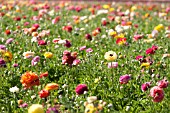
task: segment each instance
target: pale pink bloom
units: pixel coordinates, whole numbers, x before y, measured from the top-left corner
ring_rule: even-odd
[[[86,49],[86,46],[82,46],[82,48],[81,46],[79,50],[82,51]]]
[[[80,64],[81,61],[79,59],[75,59],[73,62],[73,65],[77,65]]]
[[[12,43],[14,39],[12,38],[8,38],[10,39],[6,40],[6,44],[8,44]]]
[[[164,97],[164,93],[163,89],[157,86],[155,86],[151,88],[150,92],[150,96],[153,97],[153,102],[161,102],[162,101]]]
[[[118,62],[109,62],[108,64],[108,68],[117,68],[118,66]]]
[[[87,48],[89,49],[86,49],[87,54],[88,53],[93,52],[93,49],[91,48]]]

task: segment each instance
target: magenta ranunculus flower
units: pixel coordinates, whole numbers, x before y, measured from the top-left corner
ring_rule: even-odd
[[[6,46],[4,45],[0,45],[0,50],[6,50]]]
[[[47,42],[43,40],[39,40],[38,43],[38,45],[47,45]]]
[[[89,49],[86,49],[87,54],[88,53],[93,52],[93,49],[91,48],[87,48]]]
[[[153,97],[153,102],[161,102],[162,101],[164,97],[164,93],[163,89],[158,86],[155,86],[151,88],[150,92],[150,96]]]
[[[144,59],[143,58],[143,56],[138,55],[137,57],[136,55],[136,60]]]
[[[167,88],[169,84],[169,82],[165,79],[158,81],[157,85],[161,88]]]
[[[108,68],[117,68],[118,66],[118,62],[109,62],[108,64]]]
[[[151,83],[149,82],[145,82],[147,83],[143,83],[141,86],[141,90],[144,92],[147,91],[147,90],[150,86]]]
[[[14,39],[12,38],[8,38],[10,39],[6,40],[6,44],[8,44],[12,43]]]
[[[13,67],[18,67],[19,66],[16,62],[15,64],[14,62]]]
[[[40,61],[40,57],[38,56],[36,56],[32,59],[31,64],[33,66],[34,66]]]
[[[59,113],[59,111],[54,107],[50,107],[52,108],[48,108],[46,112],[47,113]]]
[[[6,62],[2,59],[0,59],[0,67],[2,67],[6,66]]]
[[[120,84],[124,84],[129,83],[127,82],[131,79],[130,75],[126,74],[127,75],[120,76],[119,80]]]
[[[148,48],[146,51],[146,54],[154,54],[155,52],[152,48]]]
[[[76,87],[75,92],[79,95],[80,95],[84,93],[84,91],[88,91],[87,85],[85,84],[80,84]]]

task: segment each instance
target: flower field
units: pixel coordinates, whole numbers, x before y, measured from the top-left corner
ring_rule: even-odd
[[[102,3],[92,2],[88,3],[80,2],[37,2],[32,0],[20,2],[1,2],[0,5],[0,93],[0,113],[90,113],[139,113],[169,113],[170,109],[170,89],[169,85],[170,75],[170,45],[170,8],[168,4],[145,4],[104,2]]]

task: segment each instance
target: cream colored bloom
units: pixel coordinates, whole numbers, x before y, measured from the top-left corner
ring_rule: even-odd
[[[113,61],[117,59],[117,54],[116,53],[112,51],[109,51],[105,53],[104,58],[109,61]]]
[[[43,106],[39,104],[34,104],[30,106],[28,110],[28,113],[44,113]]]

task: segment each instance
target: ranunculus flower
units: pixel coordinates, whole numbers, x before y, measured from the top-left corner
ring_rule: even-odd
[[[50,83],[45,86],[45,90],[49,90],[47,91],[54,90],[58,90],[59,89],[59,85],[55,83]]]
[[[28,112],[29,113],[44,113],[44,110],[42,105],[38,104],[33,104],[29,107]]]
[[[143,58],[143,56],[138,55],[137,57],[136,55],[136,60],[144,59]]]
[[[146,54],[154,54],[155,52],[152,48],[148,48],[146,51]]]
[[[39,56],[35,56],[32,60],[31,62],[32,66],[34,66],[40,61],[40,57]]]
[[[40,98],[47,98],[49,96],[50,92],[47,90],[43,90],[45,89],[42,90],[38,93]]]
[[[6,62],[2,59],[0,59],[0,67],[5,67],[6,66]]]
[[[0,50],[6,50],[6,46],[4,45],[0,45]]]
[[[121,45],[122,45],[126,44],[126,40],[128,39],[125,38],[119,38],[116,40],[116,44]]]
[[[104,58],[109,61],[113,61],[117,59],[117,54],[116,53],[112,51],[109,51],[105,53]]]
[[[52,58],[53,54],[50,52],[45,52],[44,54],[45,58]]]
[[[55,107],[51,107],[47,109],[46,113],[59,113],[59,112]]]
[[[169,82],[165,79],[158,81],[157,85],[161,88],[167,88],[169,84]]]
[[[71,45],[70,41],[66,40],[65,41],[66,43],[64,45],[65,47],[70,48],[71,46]]]
[[[153,102],[161,102],[162,101],[164,97],[164,93],[163,89],[158,86],[155,86],[151,88],[150,92],[150,96],[153,98]]]
[[[5,32],[6,35],[10,35],[11,34],[11,30],[8,30],[8,28]]]
[[[24,59],[31,58],[33,57],[35,53],[30,51],[25,52],[23,53]]]
[[[134,35],[133,39],[135,40],[133,41],[136,41],[143,38],[143,36],[141,35]]]
[[[80,84],[76,87],[75,92],[79,95],[80,95],[84,93],[84,91],[88,91],[87,85],[85,84]]]
[[[155,30],[160,31],[165,28],[164,27],[162,24],[161,24],[160,24],[153,29]]]
[[[28,107],[28,104],[26,103],[24,103],[18,106],[21,108],[25,108]]]
[[[150,82],[145,82],[147,83],[143,83],[141,86],[141,89],[144,93],[150,86]]]
[[[12,53],[8,51],[2,51],[2,56],[6,63],[7,62],[11,62],[13,57]],[[1,52],[1,51],[0,50],[0,52]]]
[[[71,32],[72,30],[72,26],[68,25],[69,26],[63,26],[63,28],[62,29],[68,32]]]
[[[8,38],[10,39],[6,40],[6,44],[8,44],[12,43],[14,39],[12,38]]]
[[[150,67],[150,63],[146,62],[148,63],[142,63],[140,67],[142,68],[143,67],[149,68]]]
[[[32,86],[39,85],[40,84],[38,75],[32,72],[24,72],[26,73],[22,74],[21,79],[20,81],[25,88],[31,88]]]
[[[108,68],[117,68],[118,66],[118,62],[109,62],[108,64]]]
[[[85,38],[88,40],[92,40],[92,36],[89,34],[85,34]]]
[[[19,93],[19,88],[16,86],[9,89],[9,91],[13,93]]]
[[[126,74],[127,75],[120,76],[119,80],[120,84],[124,84],[128,83],[128,81],[132,78],[130,76]]]
[[[39,40],[38,43],[38,45],[47,45],[47,42],[43,40]]]
[[[87,54],[88,53],[93,52],[93,49],[91,48],[87,48],[89,49],[86,49]]]
[[[15,64],[14,62],[13,67],[18,67],[19,66],[16,62]]]
[[[73,62],[73,65],[77,65],[80,64],[81,61],[79,59],[75,59]]]
[[[48,72],[44,72],[46,73],[41,73],[40,76],[40,78],[47,77],[48,76]]]
[[[60,16],[57,16],[56,18],[52,20],[52,24],[56,24],[60,19]]]
[[[86,46],[83,46],[78,49],[81,51],[82,51],[86,49]]]

